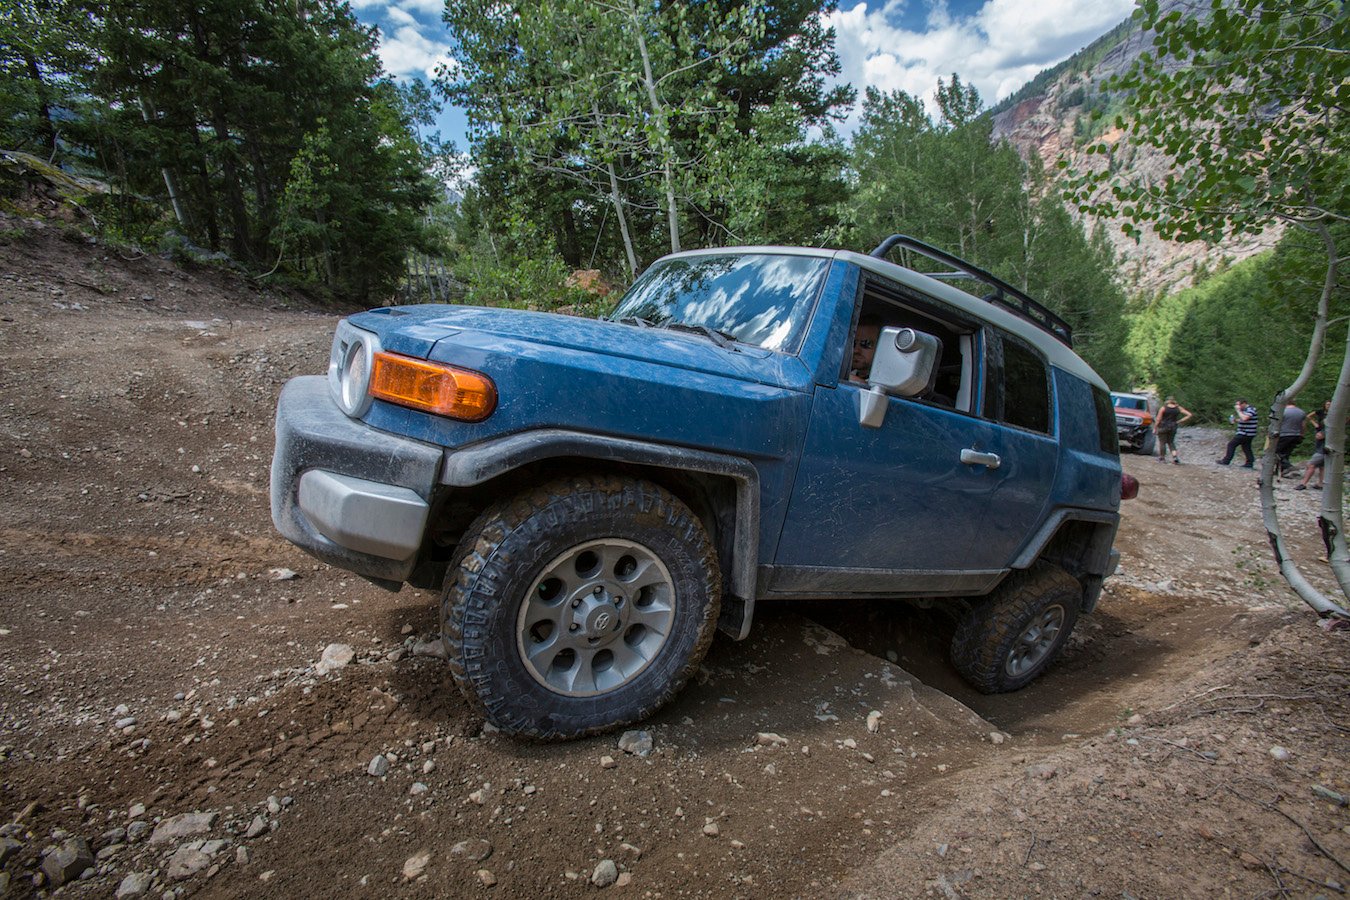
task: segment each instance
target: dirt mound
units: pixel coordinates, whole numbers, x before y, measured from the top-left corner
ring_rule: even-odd
[[[120,888],[210,896],[463,895],[491,889],[509,896],[579,896],[612,881],[617,892],[655,896],[1081,896],[1335,895],[1349,877],[1345,766],[1346,636],[1318,631],[1265,562],[1252,475],[1207,464],[1225,439],[1217,432],[1183,431],[1183,467],[1126,459],[1145,486],[1121,527],[1122,568],[1054,671],[1019,694],[985,698],[966,689],[944,661],[949,622],[905,607],[768,607],[748,642],[717,641],[692,685],[643,729],[653,741],[650,756],[625,752],[617,734],[554,746],[517,742],[485,730],[456,694],[436,650],[433,595],[409,590],[393,595],[306,558],[272,531],[266,502],[275,397],[288,376],[324,371],[335,315],[207,267],[186,272],[161,259],[112,250],[60,229],[1,219],[0,248],[0,718],[0,893],[81,895],[110,896]],[[1315,496],[1279,488],[1295,550],[1316,557]]]

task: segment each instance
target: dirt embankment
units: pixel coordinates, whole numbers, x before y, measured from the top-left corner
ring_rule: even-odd
[[[944,663],[942,618],[885,604],[865,611],[804,606],[766,610],[748,642],[717,641],[694,684],[649,723],[651,755],[624,752],[617,734],[555,746],[520,743],[489,732],[465,708],[426,639],[435,634],[434,596],[407,590],[395,596],[311,561],[272,532],[266,500],[273,402],[286,377],[323,371],[334,317],[212,271],[195,271],[62,237],[58,230],[0,221],[0,800],[0,894],[232,896],[578,896],[602,890],[625,896],[1114,897],[1339,896],[1350,881],[1350,814],[1335,798],[1347,796],[1347,636],[1321,631],[1280,585],[1266,557],[1251,473],[1212,466],[1222,434],[1185,433],[1182,467],[1127,458],[1144,485],[1121,527],[1122,570],[1053,672],[1016,696],[974,696]],[[1278,489],[1294,545],[1324,588],[1312,522],[1317,496]],[[320,653],[335,642],[352,647],[352,662],[321,675]]]

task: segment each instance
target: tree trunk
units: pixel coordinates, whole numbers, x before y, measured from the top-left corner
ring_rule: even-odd
[[[1323,476],[1324,486],[1319,522],[1331,567],[1343,594],[1350,597],[1350,554],[1344,534],[1343,507],[1343,478],[1345,454],[1346,419],[1350,411],[1350,332],[1348,332],[1345,353],[1331,405],[1326,415]],[[1328,267],[1324,281],[1322,305],[1329,306],[1329,298],[1337,285],[1339,261],[1335,239],[1328,225],[1321,221],[1317,229],[1328,257]]]
[[[606,160],[606,167],[610,188],[610,199],[614,209],[621,234],[627,260],[630,280],[636,277],[638,264],[625,210],[625,206],[613,161]],[[592,107],[593,115],[598,132],[601,126],[598,107],[593,100]]]
[[[657,94],[649,53],[636,7],[630,1],[630,15],[643,65],[643,79],[656,127],[658,149],[661,155],[671,252],[679,252],[681,248],[678,214],[674,184],[674,155],[670,140],[667,110]]]
[[[1328,230],[1323,236],[1329,257],[1328,273],[1319,301],[1314,330],[1308,353],[1301,371],[1289,387],[1277,393],[1271,407],[1267,444],[1262,461],[1260,488],[1262,517],[1275,560],[1281,574],[1297,595],[1322,616],[1350,617],[1346,610],[1329,599],[1308,582],[1290,556],[1282,535],[1274,494],[1274,487],[1279,468],[1277,449],[1281,421],[1286,407],[1307,384],[1320,358],[1327,330],[1330,297],[1335,285],[1337,260]],[[1326,488],[1320,522],[1330,523],[1337,530],[1332,542],[1339,541],[1340,565],[1345,569],[1347,562],[1345,540],[1340,534],[1341,460],[1344,438],[1344,411],[1347,400],[1345,386],[1350,377],[1350,338],[1348,338],[1346,358],[1333,402],[1333,416],[1340,409],[1341,420],[1332,420],[1338,430],[1338,446],[1328,454],[1324,477],[1331,482]],[[1337,577],[1344,593],[1346,582],[1338,570]],[[1329,451],[1332,435],[1328,430],[1326,437]],[[1328,510],[1328,503],[1337,503],[1336,509]],[[1332,458],[1337,461],[1333,471]]]
[[[581,250],[578,238],[575,218],[570,205],[562,208],[561,222],[562,232],[561,249],[564,262],[573,269],[581,269]]]
[[[200,138],[195,110],[187,127],[197,160],[197,178],[200,186],[203,203],[200,209],[204,214],[208,245],[213,252],[220,252],[220,230],[212,184]]]
[[[188,221],[181,204],[174,177],[168,166],[161,166],[161,172],[176,220],[183,229],[190,232]],[[148,125],[154,125],[152,106],[145,98],[141,95],[139,102],[144,122]]]
[[[316,209],[316,221],[319,227],[319,232],[321,239],[323,268],[326,285],[331,288],[335,279],[335,275],[329,237],[326,225],[326,216],[323,209]]]
[[[220,153],[226,203],[232,226],[231,244],[234,255],[241,262],[251,262],[253,257],[251,248],[250,229],[239,173],[235,158],[235,150],[220,98],[215,98],[212,123]]]
[[[52,120],[50,108],[47,99],[47,87],[42,77],[40,68],[35,57],[25,49],[23,57],[30,79],[35,83],[41,122],[41,134],[44,139],[45,146],[49,153],[49,162],[54,160],[57,150],[56,130]]]

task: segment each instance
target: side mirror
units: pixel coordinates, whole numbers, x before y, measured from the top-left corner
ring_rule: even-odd
[[[935,381],[943,343],[936,337],[910,328],[886,327],[880,333],[876,352],[868,378],[870,390],[861,393],[860,424],[870,427],[880,427],[884,420],[887,396],[916,397],[931,391]]]

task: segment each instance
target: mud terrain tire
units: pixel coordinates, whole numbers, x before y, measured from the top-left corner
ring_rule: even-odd
[[[963,677],[981,693],[1002,693],[1020,689],[1040,675],[1057,657],[1073,628],[1081,608],[1082,588],[1078,581],[1057,565],[1039,562],[1027,570],[1013,573],[989,597],[973,606],[958,626],[951,644],[951,661]]]
[[[676,695],[699,664],[711,642],[718,616],[721,581],[715,551],[702,523],[683,502],[658,485],[641,479],[597,476],[557,480],[490,507],[468,528],[457,555],[459,564],[448,573],[441,605],[442,628],[453,679],[472,707],[505,732],[544,740],[574,738],[643,719]]]
[[[1142,455],[1152,455],[1156,447],[1156,435],[1152,430],[1148,430],[1145,435],[1140,446],[1136,452]]]

